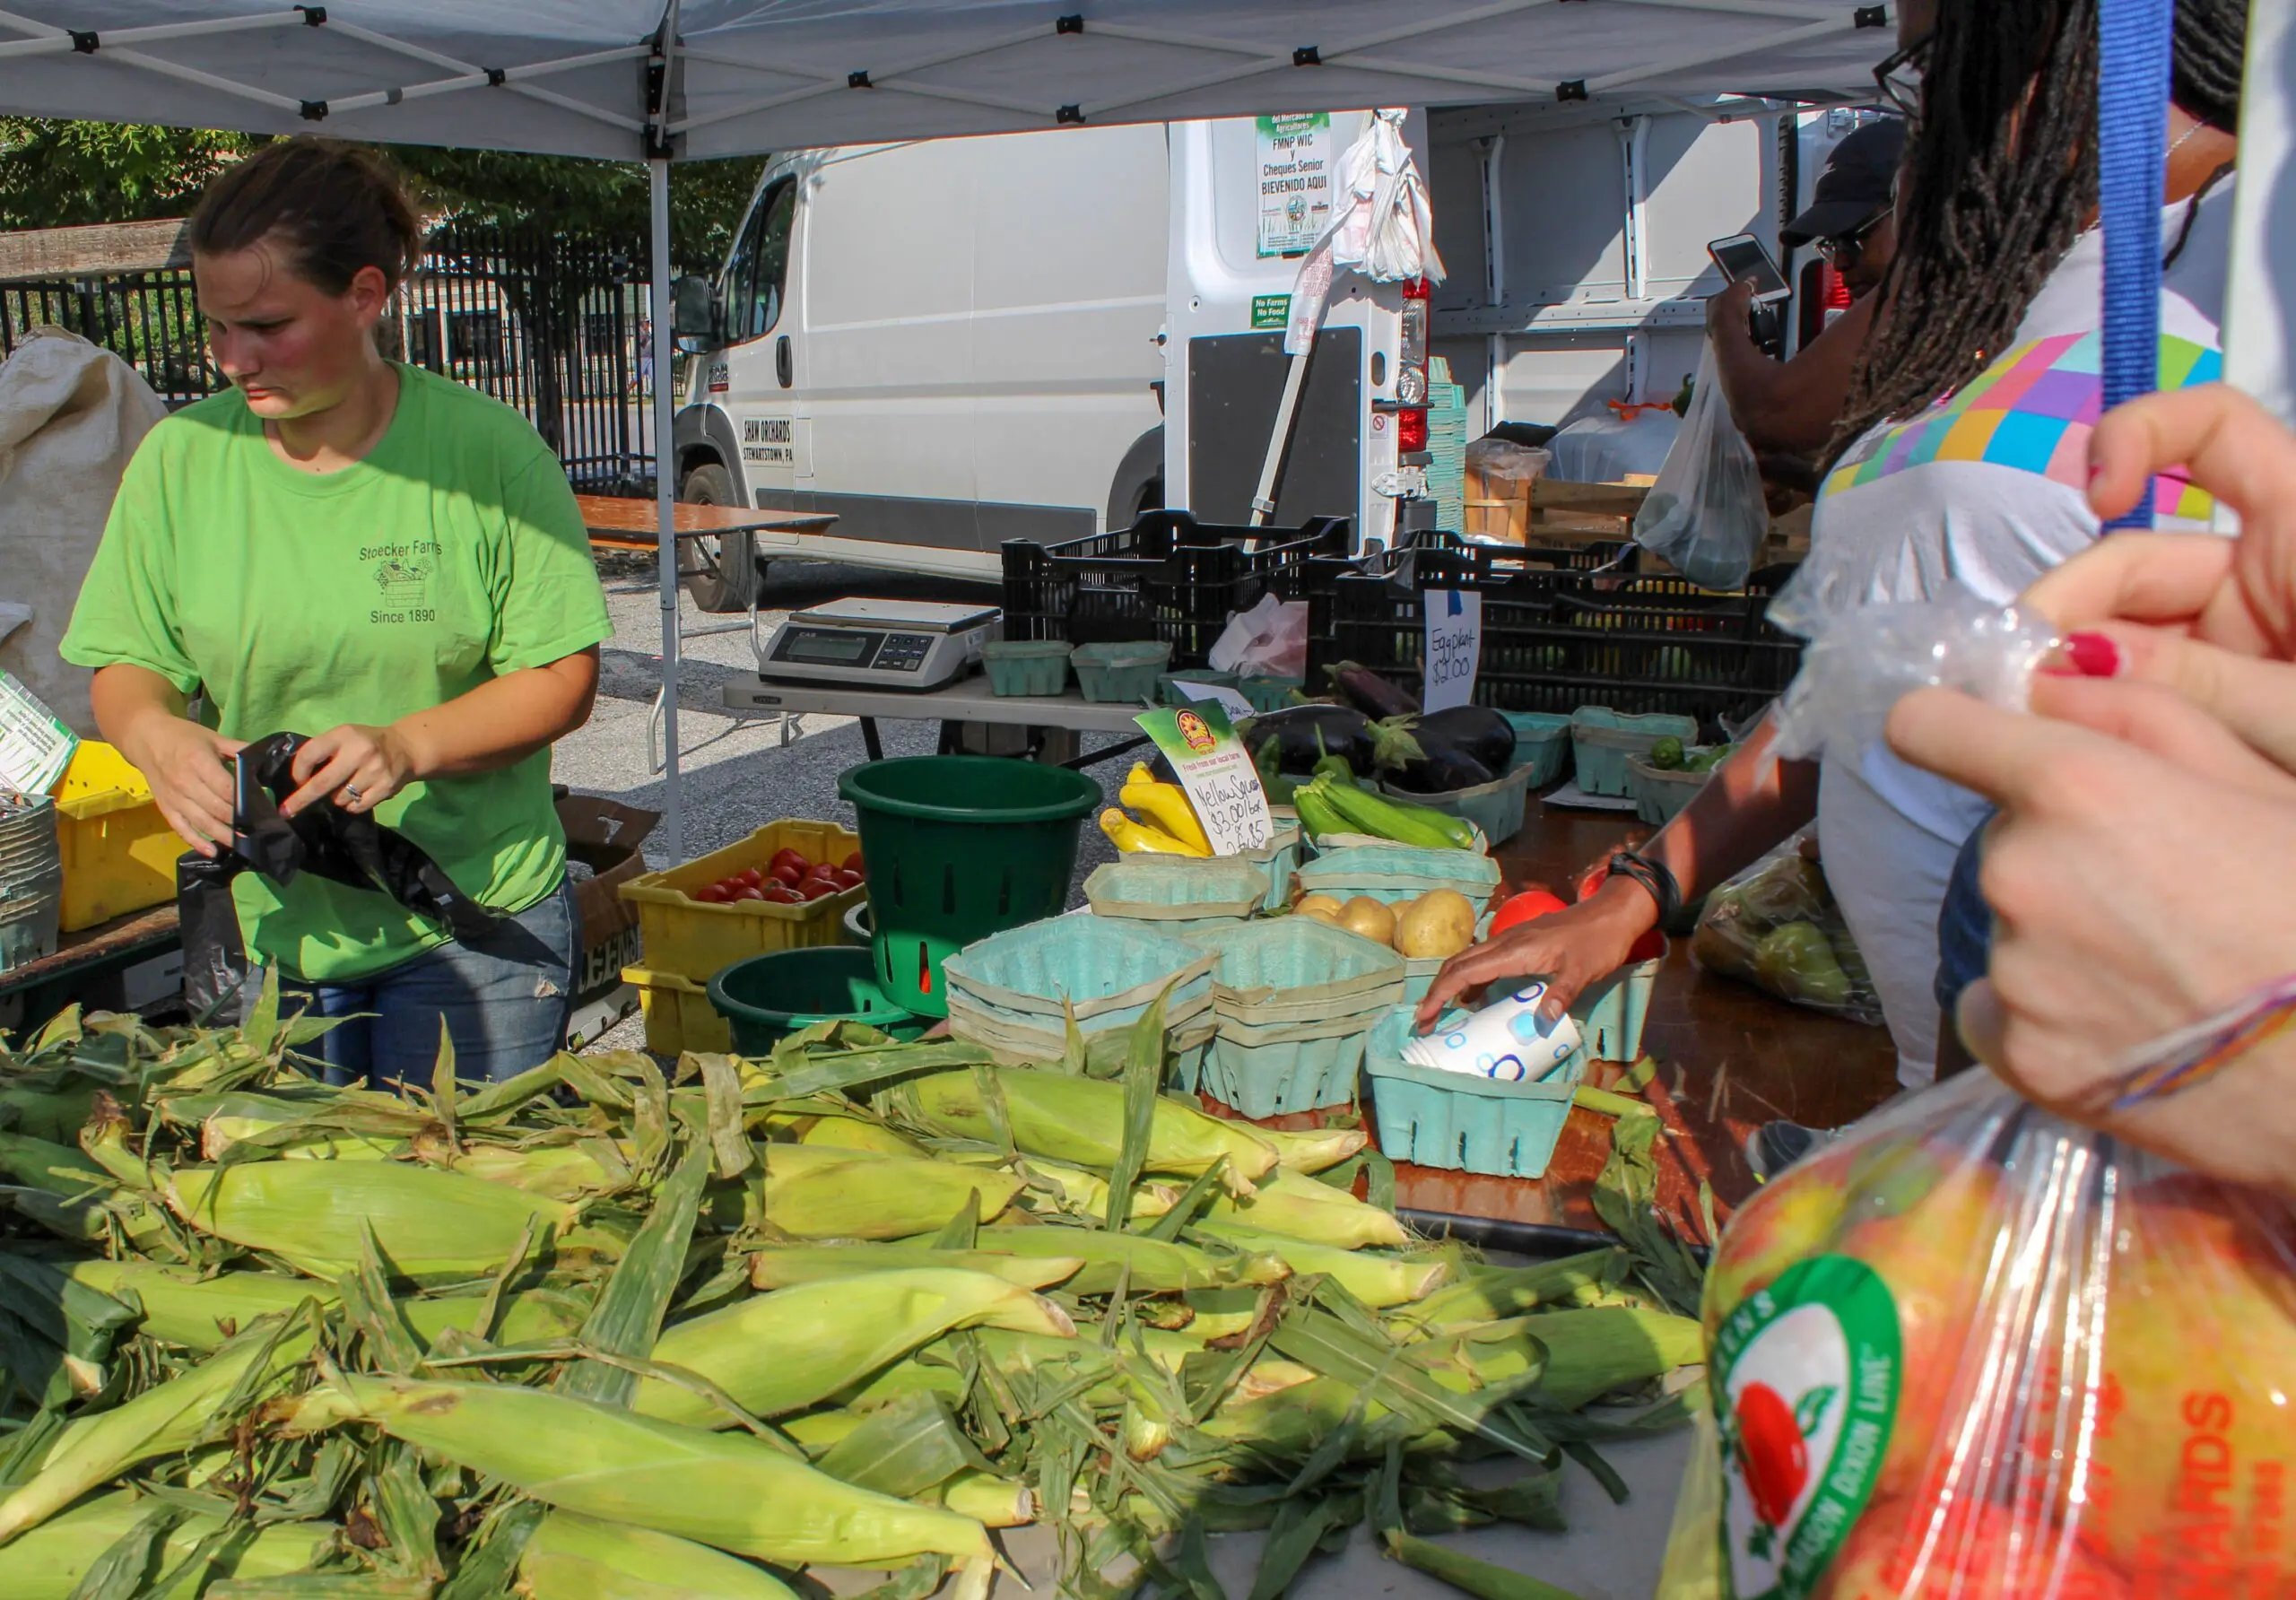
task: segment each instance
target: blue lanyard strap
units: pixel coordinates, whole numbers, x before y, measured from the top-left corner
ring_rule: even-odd
[[[2158,387],[2159,316],[2161,290],[2160,219],[2165,198],[2166,114],[2170,85],[2173,0],[2100,0],[2098,105],[2100,221],[2103,230],[2102,402],[2106,410]],[[2152,526],[2153,497],[2150,484],[2136,508],[2107,524],[2105,530]]]

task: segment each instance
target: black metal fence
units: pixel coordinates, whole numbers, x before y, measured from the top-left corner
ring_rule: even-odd
[[[643,242],[466,226],[439,230],[430,238],[420,268],[396,296],[382,333],[386,346],[404,360],[474,387],[523,412],[560,457],[577,488],[601,492],[638,492],[650,487],[652,368]],[[74,280],[0,284],[0,359],[30,326],[53,323],[85,337],[128,361],[171,406],[187,404],[225,386],[209,357],[188,269],[176,268]]]

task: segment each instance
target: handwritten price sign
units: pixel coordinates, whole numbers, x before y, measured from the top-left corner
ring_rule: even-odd
[[[1264,848],[1272,835],[1272,822],[1260,778],[1221,705],[1206,700],[1187,707],[1144,712],[1135,719],[1170,761],[1193,807],[1215,857]]]
[[[1422,596],[1424,611],[1424,666],[1423,709],[1429,712],[1470,704],[1479,668],[1482,630],[1481,592],[1468,591],[1427,591]]]

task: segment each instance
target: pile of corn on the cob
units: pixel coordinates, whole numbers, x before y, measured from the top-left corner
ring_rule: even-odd
[[[1201,1587],[1204,1532],[1272,1527],[1258,1593],[1277,1594],[1303,1561],[1367,1516],[1414,1535],[1504,1518],[1554,1527],[1566,1457],[1617,1491],[1593,1443],[1679,1421],[1695,1396],[1660,1397],[1661,1379],[1700,1356],[1678,1278],[1646,1273],[1625,1248],[1509,1270],[1425,1244],[1350,1186],[1384,1174],[1356,1130],[1281,1135],[1214,1118],[1164,1094],[1161,1005],[1112,1053],[1013,1068],[955,1040],[899,1046],[857,1028],[812,1030],[762,1060],[566,1056],[504,1085],[457,1087],[448,1050],[431,1083],[400,1095],[326,1087],[297,1054],[314,1030],[264,1003],[242,1030],[153,1030],[132,1017],[65,1015],[0,1062],[0,1587],[8,1600],[345,1597],[785,1596],[801,1568],[877,1570],[886,1597],[988,1590],[1003,1528],[1036,1521],[1060,1533],[1061,1593],[1098,1597],[1142,1571]],[[1457,1465],[1499,1454],[1524,1463],[1506,1489],[1471,1488]]]

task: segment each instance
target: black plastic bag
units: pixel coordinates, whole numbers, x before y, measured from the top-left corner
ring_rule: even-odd
[[[487,943],[510,922],[461,891],[430,857],[399,832],[331,803],[311,806],[291,819],[279,806],[299,786],[291,768],[306,735],[282,732],[248,744],[236,756],[232,845],[212,858],[187,853],[178,863],[178,903],[185,963],[185,998],[193,1015],[205,1014],[238,993],[248,975],[244,944],[230,889],[231,879],[251,868],[283,887],[305,872],[346,886],[385,894],[464,943]]]

